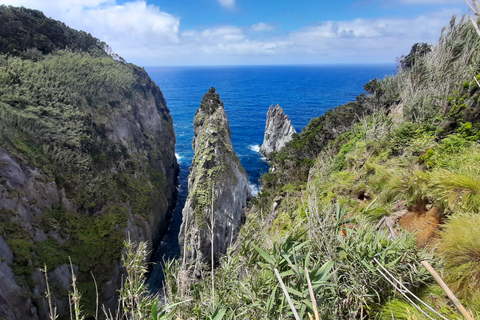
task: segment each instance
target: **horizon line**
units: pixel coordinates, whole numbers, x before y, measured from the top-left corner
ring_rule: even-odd
[[[397,70],[397,63],[387,63],[383,62],[377,63],[370,62],[372,63],[349,63],[334,63],[302,64],[227,64],[209,65],[205,64],[195,65],[151,65],[141,66],[144,68],[165,68],[172,67],[176,68],[193,67],[203,68],[204,67],[210,68],[215,67],[317,67],[340,66],[378,66],[383,65],[387,66],[389,65],[394,66]]]

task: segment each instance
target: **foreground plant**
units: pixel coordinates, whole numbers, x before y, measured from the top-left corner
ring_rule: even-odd
[[[151,319],[155,320],[168,319],[172,319],[174,315],[174,307],[180,303],[172,305],[162,304],[158,295],[152,295],[149,291],[146,283],[147,275],[147,262],[146,260],[148,255],[146,242],[134,243],[129,239],[124,242],[125,248],[125,252],[122,258],[123,263],[126,270],[126,276],[124,284],[120,291],[119,304],[121,308],[114,317],[109,311],[104,310],[107,320],[129,319],[127,320],[142,320]]]
[[[286,294],[282,294],[280,287],[284,288],[293,298],[293,302],[288,301],[294,315],[297,308],[300,312],[296,317],[304,318],[307,311],[315,313],[317,301],[312,301],[308,283],[310,278],[310,284],[313,284],[312,289],[314,296],[318,295],[324,287],[332,286],[334,284],[330,280],[333,274],[332,269],[334,265],[334,261],[329,261],[323,264],[314,258],[310,252],[305,253],[302,249],[308,243],[299,241],[293,237],[288,237],[285,242],[278,246],[274,245],[273,249],[270,254],[253,244],[253,246],[263,259],[258,263],[265,274],[267,279],[266,283],[272,290],[266,305],[266,313],[269,315],[278,315],[282,314],[291,315],[290,311],[285,311],[286,303],[289,298]],[[323,302],[326,297],[321,297],[318,302]]]
[[[175,307],[183,302],[172,304],[165,304],[160,300],[158,295],[151,295],[146,284],[147,274],[147,262],[146,260],[148,255],[146,242],[134,243],[129,239],[124,241],[125,252],[122,257],[122,261],[126,270],[125,281],[119,292],[118,309],[113,311],[102,306],[105,318],[108,320],[119,320],[123,319],[134,320],[164,320],[173,318]],[[69,294],[70,308],[70,319],[83,320],[87,315],[82,309],[81,303],[82,295],[77,286],[77,280],[72,263],[70,261],[72,278],[72,290]],[[46,296],[49,309],[49,320],[56,320],[58,317],[57,312],[57,308],[52,301],[52,293],[49,286],[48,280],[47,267],[42,270],[46,280]],[[98,289],[97,292],[97,310],[94,319],[98,319]],[[222,318],[214,317],[217,320]]]
[[[151,310],[154,301],[154,297],[148,294],[147,284],[145,283],[147,271],[146,265],[147,245],[144,241],[137,244],[132,243],[130,239],[125,242],[125,249],[126,251],[122,258],[123,263],[126,270],[126,277],[124,285],[120,292],[120,298],[121,304],[124,314],[124,318],[134,320],[145,319]]]
[[[480,239],[477,234],[480,229],[480,215],[476,214],[458,214],[451,216],[442,234],[442,240],[438,248],[438,255],[443,259],[446,275],[446,282],[455,294],[465,303],[467,307],[480,312]]]

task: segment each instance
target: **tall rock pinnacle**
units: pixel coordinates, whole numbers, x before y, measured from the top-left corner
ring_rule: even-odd
[[[272,104],[267,113],[267,118],[265,130],[264,141],[259,150],[262,154],[268,158],[268,156],[271,152],[278,151],[288,142],[292,139],[292,135],[297,132],[292,125],[290,120],[288,116],[286,116],[282,108],[277,104],[274,108]]]
[[[218,258],[225,253],[230,243],[234,240],[240,229],[243,219],[243,209],[251,193],[247,175],[233,149],[229,124],[222,102],[213,87],[204,96],[200,106],[196,113],[194,120],[194,137],[192,144],[194,151],[194,158],[192,162],[188,184],[189,194],[183,212],[183,220],[179,236],[179,242],[182,252],[182,260],[187,261],[194,261],[197,272],[204,268],[203,264],[211,265],[212,233],[213,228],[213,242],[214,264],[218,263]]]

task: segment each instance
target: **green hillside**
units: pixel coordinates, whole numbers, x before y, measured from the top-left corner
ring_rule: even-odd
[[[60,22],[47,18],[40,12],[23,8],[0,6],[0,159],[0,236],[14,256],[10,262],[5,255],[2,259],[12,269],[19,298],[12,297],[12,301],[0,302],[0,309],[21,310],[28,307],[14,305],[19,301],[31,301],[39,311],[40,318],[45,318],[43,286],[38,270],[45,266],[54,273],[71,260],[77,270],[86,310],[95,310],[95,288],[92,272],[101,290],[100,301],[112,299],[121,284],[120,258],[125,239],[130,236],[133,241],[148,241],[150,250],[159,240],[162,232],[167,226],[164,222],[174,206],[178,168],[174,152],[175,142],[173,122],[161,91],[144,70],[104,51],[105,45],[91,35],[69,28]],[[58,290],[53,292],[60,310],[68,311],[68,287],[52,283]]]
[[[461,319],[459,313],[420,262],[426,259],[436,268],[467,309],[480,316],[480,244],[478,240],[480,200],[480,125],[479,121],[480,39],[469,21],[453,19],[435,46],[418,44],[401,61],[397,75],[372,81],[364,86],[368,94],[359,95],[355,101],[329,111],[324,116],[314,119],[279,152],[273,155],[270,172],[262,177],[262,189],[249,210],[240,238],[225,257],[221,266],[198,282],[189,276],[188,266],[179,266],[172,262],[167,274],[170,302],[188,301],[177,307],[176,313],[182,318],[204,319],[225,312],[224,319],[295,319],[274,270],[278,270],[301,320],[318,310],[321,319],[429,319],[406,300],[387,278],[383,266],[398,281],[448,319]],[[310,279],[318,307],[313,307],[307,280]],[[421,309],[435,319],[440,318],[418,302]]]

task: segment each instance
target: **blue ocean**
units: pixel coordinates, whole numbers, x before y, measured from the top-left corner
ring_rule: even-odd
[[[210,87],[215,87],[223,102],[229,121],[232,134],[232,142],[236,153],[248,174],[253,193],[257,193],[259,189],[259,177],[268,170],[268,166],[258,152],[258,145],[262,143],[266,121],[266,115],[270,105],[279,104],[290,118],[298,133],[306,126],[311,119],[324,114],[327,110],[354,100],[356,96],[364,92],[363,85],[372,79],[393,75],[397,69],[393,65],[286,66],[179,67],[155,67],[145,68],[149,75],[161,88],[173,118],[176,135],[176,153],[180,168],[178,203],[168,231],[154,256],[154,261],[160,262],[154,266],[148,283],[153,292],[162,288],[163,274],[161,265],[163,260],[174,258],[180,254],[177,239],[181,221],[181,212],[187,196],[187,181],[190,165],[193,158],[193,151],[191,142],[193,138],[193,119],[203,97]]]

